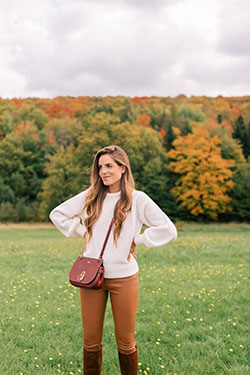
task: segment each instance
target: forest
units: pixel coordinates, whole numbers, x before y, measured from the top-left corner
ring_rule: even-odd
[[[93,157],[100,148],[112,144],[118,145],[125,149],[129,156],[137,190],[145,191],[174,220],[219,221],[250,221],[250,96],[240,97],[203,97],[179,95],[178,97],[127,97],[121,96],[111,97],[58,97],[51,99],[32,98],[16,99],[0,99],[0,222],[47,221],[49,212],[58,204],[90,186],[90,176]]]

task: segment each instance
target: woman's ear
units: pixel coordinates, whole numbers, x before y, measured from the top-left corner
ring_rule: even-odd
[[[124,174],[126,170],[126,167],[124,166],[122,166],[122,174]]]

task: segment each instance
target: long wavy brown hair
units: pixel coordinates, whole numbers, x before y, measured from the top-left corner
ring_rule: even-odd
[[[122,175],[120,183],[120,188],[121,194],[120,198],[116,204],[114,211],[114,239],[116,244],[126,218],[129,211],[131,211],[132,203],[132,194],[135,187],[134,181],[131,170],[129,159],[126,153],[122,148],[112,144],[111,146],[105,147],[98,151],[93,161],[91,179],[91,185],[88,190],[83,209],[86,210],[87,216],[84,221],[84,223],[87,229],[88,237],[88,242],[92,236],[92,228],[94,224],[98,219],[101,213],[103,203],[108,191],[108,186],[104,185],[99,175],[99,159],[102,155],[107,154],[120,166],[125,166],[125,171]]]

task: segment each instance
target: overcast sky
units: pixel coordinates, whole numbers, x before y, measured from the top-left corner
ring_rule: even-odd
[[[250,0],[0,0],[0,94],[1,98],[26,97],[54,97],[60,95],[78,96],[83,95],[105,96],[110,95],[143,96],[176,96],[180,94],[216,96],[220,94],[226,96],[250,95]]]

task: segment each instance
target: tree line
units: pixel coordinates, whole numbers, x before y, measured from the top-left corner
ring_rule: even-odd
[[[90,170],[93,157],[99,148],[116,143],[128,152],[137,189],[147,192],[163,209],[172,219],[193,220],[234,220],[245,221],[250,219],[250,97],[189,97],[181,95],[175,98],[165,97],[59,97],[52,99],[29,98],[21,99],[0,99],[0,221],[46,221],[51,209],[68,198],[88,187],[90,183]]]

